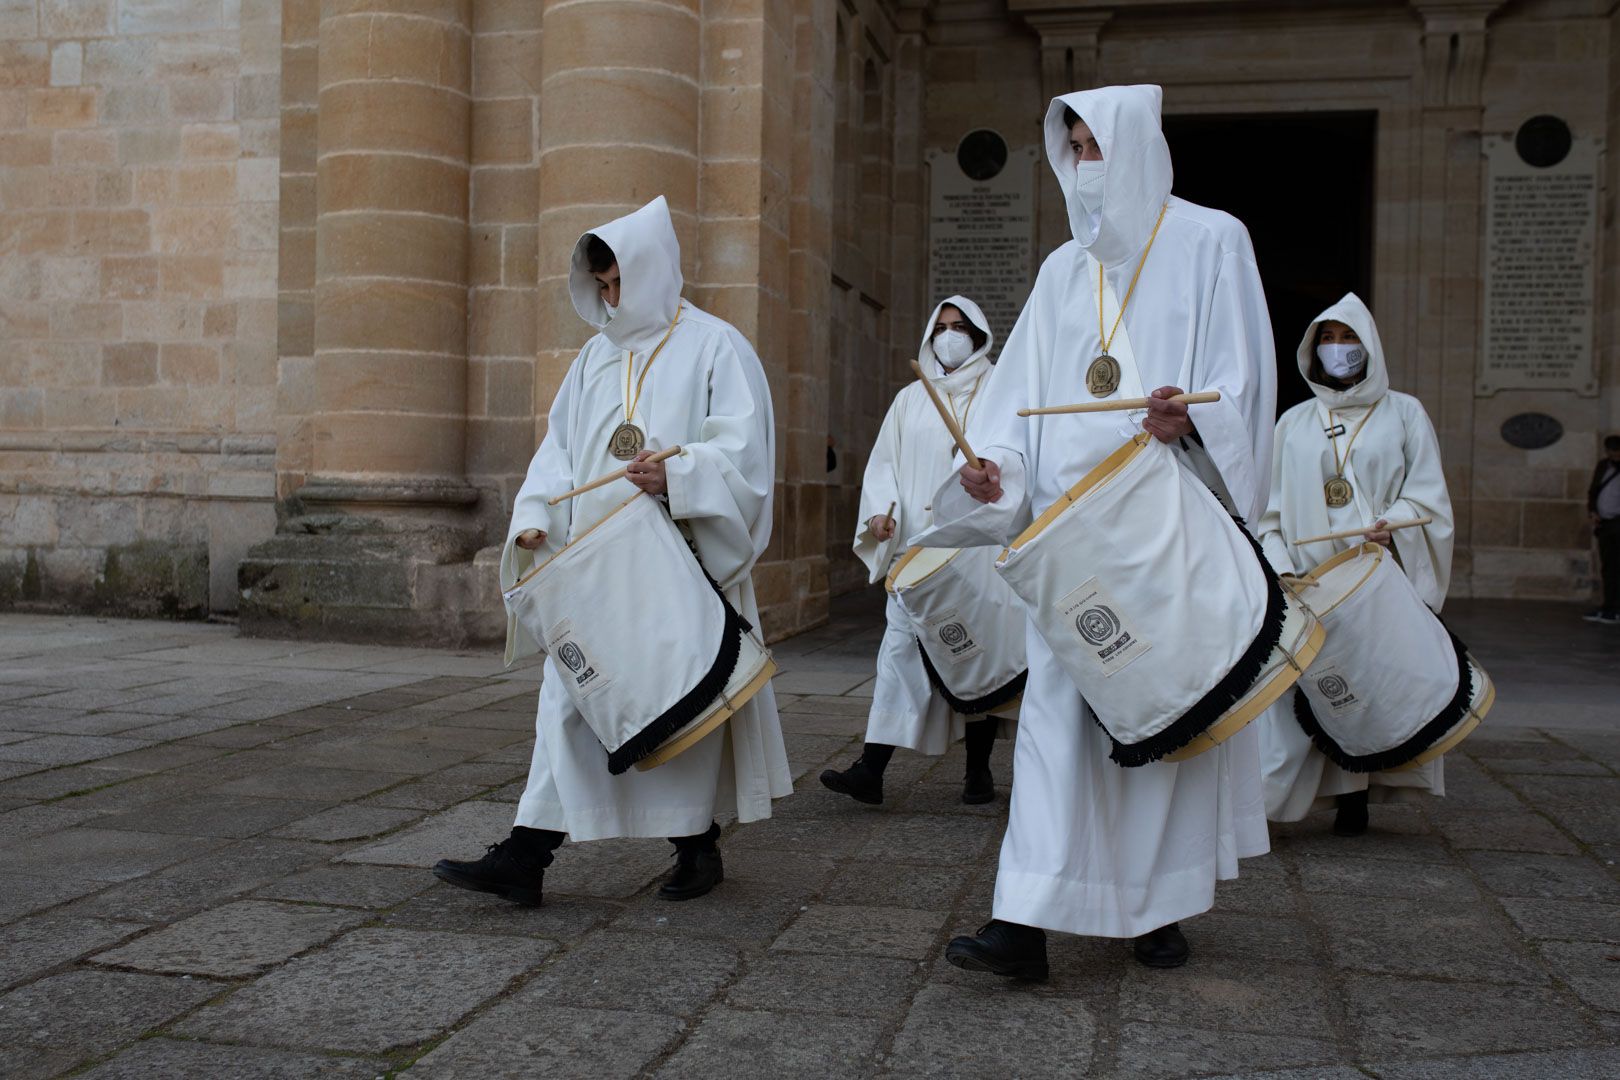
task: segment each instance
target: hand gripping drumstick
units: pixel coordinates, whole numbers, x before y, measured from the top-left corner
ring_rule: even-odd
[[[1375,530],[1374,526],[1369,525],[1365,528],[1345,530],[1298,540],[1291,542],[1296,546],[1332,540],[1353,538]],[[1416,519],[1386,524],[1380,531],[1392,531],[1426,525],[1432,522],[1432,517],[1424,516]]]
[[[566,500],[599,488],[627,476],[627,469],[621,469],[606,475],[549,500],[548,504],[554,506]],[[683,449],[678,445],[654,454],[645,461],[648,463],[664,461],[681,453]]]
[[[1166,399],[1126,398],[1019,410],[1018,415],[1022,417],[1147,409],[1149,400],[1164,400],[1186,404],[1204,404],[1221,401],[1221,394],[1217,391],[1178,394]]]
[[[952,436],[957,446],[961,450],[968,465],[975,469],[982,469],[982,463],[969,446],[961,429],[916,361],[911,361],[911,367],[918,377],[944,424]]]

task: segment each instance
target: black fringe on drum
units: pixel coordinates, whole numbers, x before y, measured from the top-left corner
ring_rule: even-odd
[[[1024,692],[1028,674],[1027,669],[1003,686],[977,698],[971,699],[958,698],[944,685],[919,637],[916,642],[930,683],[954,711],[960,714],[971,716],[986,714],[1014,700]]]
[[[1264,577],[1267,600],[1266,611],[1255,638],[1225,677],[1179,718],[1158,734],[1134,744],[1123,744],[1112,738],[1111,760],[1124,767],[1136,767],[1154,762],[1182,748],[1213,725],[1247,693],[1262,673],[1271,654],[1281,640],[1286,616],[1286,605],[1281,584],[1266,558],[1260,545],[1248,531],[1242,518],[1232,514],[1232,520],[1251,546]]]
[[[709,578],[724,611],[724,621],[718,655],[708,673],[686,694],[635,736],[608,755],[608,768],[611,775],[621,775],[638,761],[652,753],[703,713],[724,691],[734,672],[740,656],[742,635],[751,631],[749,625],[729,602],[716,582]]]
[[[1395,748],[1368,755],[1351,755],[1344,751],[1321,727],[1306,696],[1296,687],[1294,694],[1294,711],[1297,721],[1318,749],[1333,763],[1348,772],[1367,773],[1396,768],[1410,762],[1456,727],[1467,714],[1473,695],[1473,677],[1465,645],[1447,628],[1447,632],[1455,651],[1459,672],[1457,692],[1445,708],[1409,739]]]

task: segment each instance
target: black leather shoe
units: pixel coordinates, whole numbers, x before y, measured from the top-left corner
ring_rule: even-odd
[[[1358,792],[1342,794],[1337,797],[1337,811],[1332,831],[1335,835],[1347,837],[1360,836],[1367,831],[1369,822],[1368,803],[1368,792],[1364,790]]]
[[[975,805],[992,802],[996,794],[992,772],[987,768],[967,771],[961,799],[964,804]]]
[[[431,870],[439,879],[459,888],[493,894],[524,906],[541,905],[544,868],[553,860],[550,851],[531,849],[511,837],[488,847],[485,856],[475,861],[440,860]]]
[[[724,879],[721,855],[718,847],[701,848],[693,847],[680,847],[676,853],[677,865],[658,891],[658,898],[671,901],[685,901],[705,895]]]
[[[862,759],[858,759],[851,767],[841,772],[829,769],[821,774],[820,779],[824,786],[835,792],[847,795],[862,803],[879,806],[883,801],[883,776],[871,770]]]
[[[976,936],[955,937],[947,946],[946,957],[952,965],[966,970],[1031,981],[1046,981],[1049,973],[1046,951],[1046,937],[1044,931],[1037,928],[993,919],[979,930]]]
[[[1180,930],[1178,923],[1173,923],[1135,938],[1133,948],[1135,958],[1144,965],[1155,968],[1174,968],[1184,965],[1189,958],[1190,950],[1187,940]]]

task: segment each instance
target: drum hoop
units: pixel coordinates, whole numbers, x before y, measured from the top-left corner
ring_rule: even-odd
[[[1364,554],[1371,553],[1375,558],[1365,574],[1350,588],[1342,592],[1338,599],[1328,606],[1321,608],[1310,605],[1301,597],[1301,602],[1307,604],[1319,619],[1329,614],[1360,589],[1375,572],[1388,552],[1383,546],[1372,542],[1367,542],[1340,552],[1298,579],[1312,586],[1319,584],[1322,575]],[[1301,595],[1296,591],[1296,597]]]
[[[1471,704],[1465,719],[1446,736],[1405,765],[1387,771],[1406,771],[1418,768],[1452,750],[1477,729],[1494,704],[1496,696],[1494,682],[1470,654],[1469,661],[1471,670],[1483,683],[1483,690],[1477,706]]]
[[[619,513],[645,494],[639,491],[617,506],[601,519],[588,528],[585,532],[568,543],[563,548],[519,578],[512,588],[520,588],[533,579],[554,562],[583,541]]]
[[[1037,517],[1002,553],[998,561],[1004,561],[1043,531],[1059,516],[1090,491],[1112,477],[1138,456],[1146,447],[1151,437],[1144,433],[1135,436],[1111,453]]]
[[[736,714],[759,694],[775,675],[778,667],[772,656],[766,651],[764,664],[758,673],[734,695],[723,698],[721,707],[689,731],[634,763],[638,771],[647,771],[671,760],[703,739]]]
[[[908,549],[896,563],[887,576],[885,584],[886,591],[891,595],[897,595],[896,581],[902,570],[925,550],[941,550],[928,548],[923,546],[916,546]],[[959,554],[961,549],[954,549],[954,553],[937,567],[907,587],[913,587],[937,573],[951,562]]]

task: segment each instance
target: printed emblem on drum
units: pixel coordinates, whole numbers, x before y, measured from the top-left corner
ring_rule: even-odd
[[[553,627],[548,635],[550,652],[563,671],[559,672],[571,681],[571,693],[582,696],[588,695],[605,686],[610,682],[598,664],[593,662],[579,643],[572,638],[573,629],[570,620],[565,620]]]
[[[1331,669],[1320,673],[1313,673],[1310,680],[1315,693],[1310,695],[1313,707],[1323,708],[1332,714],[1342,716],[1360,711],[1365,704],[1355,692],[1347,678],[1337,670]]]
[[[930,622],[928,628],[935,641],[943,648],[945,657],[954,663],[964,662],[982,651],[963,620],[953,611],[939,616]]]
[[[1093,576],[1059,601],[1057,607],[1060,615],[1072,629],[1081,645],[1081,654],[1093,659],[1106,677],[1125,669],[1152,648],[1125,619],[1121,613],[1123,609],[1102,589]]]

